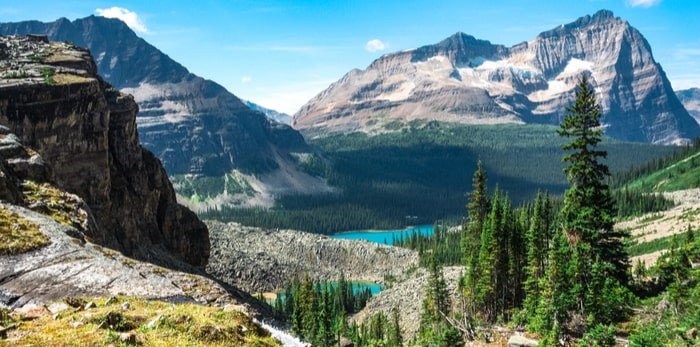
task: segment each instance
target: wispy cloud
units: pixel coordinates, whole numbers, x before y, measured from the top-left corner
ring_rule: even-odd
[[[638,7],[649,8],[653,6],[655,6],[661,3],[663,1],[661,0],[626,0],[626,4],[631,7]]]
[[[248,76],[242,76],[241,79],[241,83],[248,83],[252,82],[252,77]]]
[[[678,59],[688,59],[700,57],[700,48],[679,48],[681,49],[677,49],[674,53],[674,57]]]
[[[674,89],[675,90],[684,89],[692,87],[700,87],[700,68],[697,64],[698,59],[700,59],[700,47],[700,42],[687,42],[674,48],[665,54],[662,53],[658,58],[662,65]]]
[[[380,40],[378,39],[373,39],[371,40],[370,40],[366,43],[365,48],[368,52],[375,52],[382,51],[386,49],[386,44]]]
[[[144,33],[148,33],[148,30],[145,24],[136,12],[128,10],[129,9],[114,6],[116,7],[107,8],[103,9],[99,8],[95,10],[96,14],[107,18],[116,18],[124,22],[128,26],[132,29],[137,32]]]

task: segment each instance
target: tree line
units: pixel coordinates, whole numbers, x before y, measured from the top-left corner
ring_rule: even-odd
[[[450,306],[445,303],[444,281],[438,268],[439,255],[431,260],[431,280],[429,284],[421,327],[427,326],[418,336],[424,345],[453,346],[455,342],[489,337],[486,328],[496,323],[514,322],[541,336],[540,346],[557,346],[563,337],[575,336],[590,340],[591,332],[604,345],[611,329],[610,324],[625,318],[635,297],[629,289],[628,258],[623,242],[626,233],[613,229],[613,218],[617,213],[607,179],[611,173],[602,160],[608,153],[597,148],[603,137],[600,127],[600,109],[584,75],[579,84],[575,100],[559,129],[559,134],[568,141],[562,147],[566,153],[563,160],[567,165],[564,170],[570,185],[558,210],[546,194],[538,193],[534,202],[515,209],[507,195],[496,188],[492,194],[488,194],[486,173],[480,162],[475,172],[467,206],[468,217],[460,233],[461,260],[466,270],[460,282],[461,302]]]
[[[337,282],[319,281],[311,280],[307,274],[302,280],[296,279],[284,290],[278,294],[272,305],[275,310],[289,319],[291,325],[292,333],[305,341],[317,346],[336,346],[342,337],[350,339],[356,347],[371,346],[398,347],[402,346],[403,342],[400,329],[398,308],[394,308],[390,320],[383,313],[375,314],[363,324],[352,323],[348,324],[347,319],[349,315],[356,313],[363,309],[372,295],[370,288],[362,285],[355,285],[347,280],[342,272]]]

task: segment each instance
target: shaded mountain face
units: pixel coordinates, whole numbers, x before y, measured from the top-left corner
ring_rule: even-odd
[[[310,135],[315,136],[336,132],[366,131],[370,132],[396,128],[396,122],[404,123],[419,119],[448,121],[469,124],[526,123],[558,124],[565,116],[566,108],[574,99],[576,82],[585,73],[595,88],[604,113],[603,121],[608,135],[622,140],[668,144],[684,143],[700,134],[700,128],[677,99],[660,65],[655,62],[648,43],[638,31],[609,11],[600,11],[594,15],[582,17],[574,22],[542,33],[532,40],[509,47],[493,44],[462,33],[458,33],[436,44],[382,56],[364,70],[353,70],[304,105],[294,117],[293,126]]]
[[[304,172],[298,159],[310,156],[310,149],[299,132],[287,125],[270,120],[262,113],[251,109],[220,85],[192,74],[184,67],[139,37],[124,23],[116,19],[91,16],[71,21],[63,18],[51,23],[33,21],[0,24],[0,34],[7,35],[34,33],[45,34],[53,41],[69,41],[79,46],[86,47],[93,53],[98,72],[116,88],[133,96],[140,109],[137,117],[138,131],[142,144],[157,156],[174,182],[176,190],[184,196],[180,201],[195,210],[228,205],[273,205],[275,196],[294,193],[311,193],[332,191],[325,181]]]
[[[120,20],[91,16],[71,22],[64,18],[51,23],[33,21],[0,24],[0,34],[5,35],[36,33],[48,35],[51,41],[69,41],[79,46],[88,48],[92,52],[99,73],[116,88],[133,95],[140,108],[137,120],[140,136],[144,145],[160,158],[169,174],[197,174],[209,176],[220,176],[236,168],[244,171],[265,172],[273,170],[280,165],[275,158],[288,152],[307,151],[308,147],[299,133],[288,127],[270,122],[262,113],[251,110],[235,96],[216,83],[191,74],[187,69],[139,37]]]
[[[700,88],[691,88],[689,89],[676,91],[676,95],[691,116],[700,124]]]

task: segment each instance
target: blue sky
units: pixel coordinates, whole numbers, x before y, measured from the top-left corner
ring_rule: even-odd
[[[293,113],[309,99],[353,68],[363,69],[382,54],[437,42],[459,31],[496,43],[510,45],[532,39],[539,33],[601,9],[609,9],[641,31],[650,43],[656,60],[661,63],[676,90],[700,85],[700,1],[694,0],[492,0],[488,1],[454,0],[374,0],[322,1],[308,0],[286,1],[263,0],[195,1],[154,1],[132,0],[97,1],[3,0],[0,4],[0,22],[31,20],[52,21],[62,16],[72,20],[94,14],[122,17],[142,37],[198,75],[218,82],[238,96],[287,113]]]

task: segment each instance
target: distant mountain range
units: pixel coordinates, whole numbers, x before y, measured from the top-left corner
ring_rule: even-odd
[[[247,100],[242,100],[250,109],[261,112],[269,118],[281,123],[289,125],[292,120],[292,116],[285,113],[280,112],[270,109],[264,107]]]
[[[133,95],[140,108],[137,119],[139,135],[144,146],[155,153],[161,160],[169,175],[188,175],[192,177],[225,177],[235,171],[251,182],[254,192],[265,195],[264,200],[269,202],[272,196],[292,192],[325,191],[329,189],[324,182],[303,172],[292,158],[294,153],[309,153],[310,149],[300,134],[289,126],[268,120],[263,113],[253,110],[219,84],[192,74],[184,67],[138,36],[121,20],[91,16],[73,21],[63,18],[51,23],[32,21],[0,24],[0,35],[46,34],[52,41],[68,41],[89,49],[95,58],[99,74],[114,86],[122,91]],[[245,203],[259,201],[246,196],[236,201]]]
[[[694,117],[697,122],[700,123],[700,88],[691,88],[689,89],[676,91],[676,95],[681,102],[692,117]]]
[[[627,22],[614,16],[612,12],[604,10],[542,33],[532,40],[508,47],[477,39],[464,33],[458,33],[436,44],[385,55],[374,61],[364,70],[352,70],[304,105],[294,117],[293,126],[311,136],[362,131],[371,133],[399,129],[401,125],[414,120],[435,120],[468,124],[531,123],[559,124],[574,97],[576,82],[585,73],[595,88],[604,113],[603,121],[608,135],[621,140],[667,144],[683,144],[700,134],[700,128],[676,97],[662,68],[653,58],[649,44],[640,33]]]

